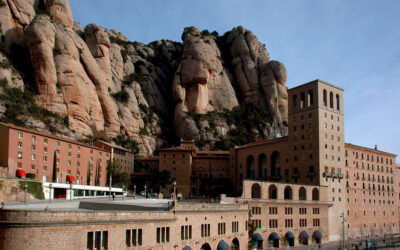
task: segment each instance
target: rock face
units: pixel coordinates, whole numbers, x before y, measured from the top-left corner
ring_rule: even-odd
[[[111,138],[122,135],[139,142],[142,154],[146,155],[163,146],[170,146],[176,143],[178,137],[202,141],[200,148],[212,148],[215,143],[235,134],[241,129],[239,123],[239,110],[261,112],[262,121],[246,127],[252,139],[268,136],[271,121],[276,120],[283,135],[287,134],[287,108],[286,69],[282,63],[270,60],[266,49],[253,33],[242,27],[237,27],[222,36],[192,27],[185,28],[182,35],[182,43],[163,40],[153,42],[147,45],[130,41],[122,34],[114,30],[107,30],[93,23],[83,28],[73,21],[71,9],[67,0],[0,0],[0,21],[3,44],[0,59],[3,63],[0,68],[0,80],[4,79],[9,87],[22,89],[33,82],[38,93],[34,95],[37,104],[67,120],[68,129],[56,132],[62,135],[78,139],[90,137],[106,137]],[[20,67],[16,70],[5,62],[12,64],[16,44],[30,59],[29,67]],[[1,105],[0,119],[6,108]],[[208,119],[217,113],[219,119]],[[44,124],[33,120],[30,124]],[[253,108],[243,108],[248,104]],[[233,116],[236,123],[232,123]]]

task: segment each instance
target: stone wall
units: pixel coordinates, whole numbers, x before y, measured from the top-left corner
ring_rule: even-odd
[[[25,195],[24,189],[20,189],[19,180],[17,179],[10,179],[0,178],[0,202],[9,202],[24,201],[24,193]],[[27,199],[28,201],[35,200],[37,199],[32,195],[33,194],[27,193],[27,194]]]

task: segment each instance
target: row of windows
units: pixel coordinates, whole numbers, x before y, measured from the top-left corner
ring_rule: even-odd
[[[384,205],[386,204],[386,200],[378,200],[378,204],[382,204]],[[394,200],[390,201],[392,200],[387,200],[387,204],[390,205],[394,205]],[[375,199],[373,200],[369,199],[369,204],[376,204],[376,200]],[[363,199],[363,203],[365,204],[366,203],[366,199]],[[357,203],[357,199],[354,199],[354,203]],[[350,198],[349,199],[348,197],[347,202],[350,203]],[[361,200],[360,198],[359,201]]]
[[[251,214],[261,214],[261,207],[252,207]]]
[[[224,235],[226,232],[226,223],[218,223],[218,235]]]
[[[353,177],[358,180],[366,181],[370,181],[374,182],[376,181],[379,183],[385,183],[385,176],[376,175],[377,177],[376,179],[374,174],[368,174],[368,176],[364,173],[363,172],[361,176],[358,172],[356,173],[354,173]],[[393,184],[393,176],[386,176],[386,183],[389,184]],[[346,179],[349,179],[349,175],[347,170],[346,173]],[[372,175],[372,179],[371,177]]]
[[[142,229],[130,229],[126,230],[126,247],[131,247],[142,246]]]
[[[87,235],[87,250],[107,250],[108,248],[108,231],[96,231],[94,232],[88,232]]]
[[[378,164],[376,167],[377,172],[385,172],[385,169],[383,165],[379,166]],[[375,171],[375,169],[374,164],[371,164],[371,169],[369,163],[367,163],[367,170],[370,170]],[[393,169],[388,167],[386,167],[386,173],[393,173]],[[355,167],[358,168],[359,168],[359,162],[353,161],[353,165],[357,166]],[[364,169],[365,169],[365,166],[363,162],[361,162],[361,168]],[[348,161],[347,159],[345,165],[348,166],[349,166]]]
[[[392,159],[387,158],[376,156],[376,163],[379,163],[384,164],[385,161],[386,163],[392,165],[393,163]],[[367,154],[366,160],[369,161],[373,162],[374,160],[374,155],[371,155]],[[353,151],[353,157],[354,155],[356,159],[359,159],[359,153]],[[364,153],[361,153],[361,160],[364,160]],[[346,153],[346,157],[348,156],[348,152],[346,149],[345,155]]]
[[[385,222],[383,225],[385,228],[387,226]],[[365,228],[368,226],[365,224],[362,226]],[[376,228],[376,223],[374,223],[373,227]],[[350,224],[348,224],[347,227],[350,228]],[[392,225],[394,228],[394,223]]]
[[[367,214],[366,210],[363,210],[363,216],[367,216]],[[347,210],[347,215],[350,216],[350,212],[351,211]],[[383,216],[386,216],[386,211],[383,211]],[[375,217],[377,213],[376,212],[375,210],[373,214]],[[395,212],[393,210],[392,212],[392,216],[394,216]],[[355,211],[354,216],[357,216],[357,214]]]
[[[269,228],[278,228],[278,220],[276,219],[270,219],[269,222]],[[285,219],[285,227],[288,228],[292,228],[293,226],[293,219]],[[307,219],[299,219],[299,226],[302,227],[307,227]],[[313,219],[313,227],[319,227],[320,225],[320,219]]]
[[[269,214],[278,214],[278,207],[269,207]],[[285,207],[285,214],[293,214],[293,208],[291,207]],[[299,208],[299,214],[307,214],[307,208]],[[313,208],[313,214],[319,214],[319,208]]]
[[[336,94],[335,99],[336,97],[336,107],[334,107],[335,100],[334,99],[334,93],[331,91],[330,90],[329,97],[329,107],[333,109],[336,108],[339,112],[340,108],[340,98],[339,94]],[[324,89],[323,92],[323,106],[327,107],[328,105],[328,94],[326,89]]]

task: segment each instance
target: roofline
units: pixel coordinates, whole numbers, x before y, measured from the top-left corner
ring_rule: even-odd
[[[126,151],[127,152],[132,153],[131,151],[121,146],[107,142],[104,141],[99,139],[97,139],[94,141],[98,141],[110,147]]]
[[[288,140],[288,136],[283,136],[281,137],[268,139],[264,141],[253,142],[249,144],[247,144],[240,146],[235,146],[235,150],[244,148],[257,146],[261,145],[274,143],[281,142],[287,140]]]
[[[366,147],[353,144],[349,143],[345,143],[345,146],[357,148],[369,151],[369,152],[378,153],[384,154],[387,155],[394,157],[398,157],[396,156],[398,155],[387,152]]]
[[[304,83],[295,87],[289,89],[289,91],[292,90],[302,87],[304,85],[310,84],[312,83],[316,83],[320,82],[332,87],[338,89],[342,91],[343,91],[345,90],[341,88],[325,81],[318,79],[316,79],[309,82],[305,83]]]
[[[17,126],[12,124],[0,122],[0,126],[7,127],[7,128],[21,131],[26,132],[40,136],[42,136],[70,143],[98,150],[108,153],[110,153],[109,151],[99,148],[95,146],[76,141],[72,140],[73,139],[68,139],[48,133],[36,131],[32,129],[25,128]]]

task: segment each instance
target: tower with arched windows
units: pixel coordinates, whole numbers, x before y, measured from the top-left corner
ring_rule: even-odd
[[[329,210],[329,214],[330,240],[341,240],[341,224],[337,219],[342,212],[346,210],[345,198],[345,182],[343,179],[345,157],[344,152],[344,123],[343,100],[343,89],[320,80],[316,80],[311,82],[298,86],[289,90],[289,131],[288,135],[289,155],[289,162],[291,174],[297,183],[302,183],[329,186],[328,200],[334,204]]]

